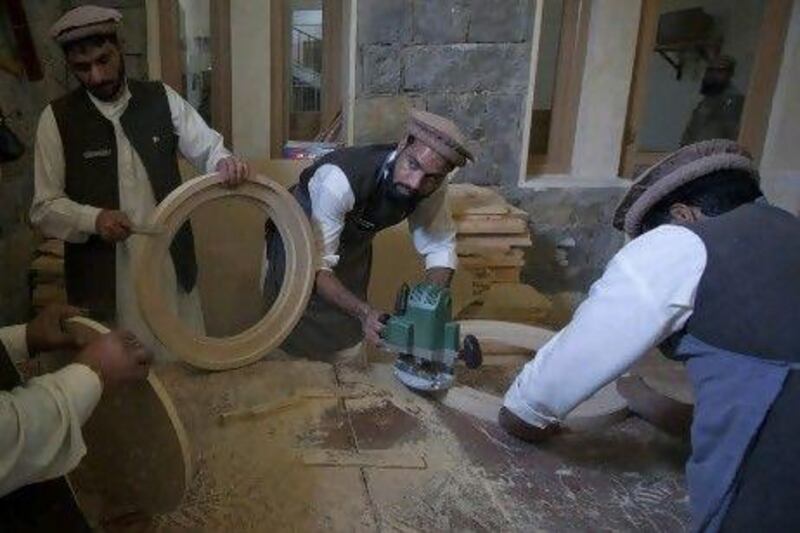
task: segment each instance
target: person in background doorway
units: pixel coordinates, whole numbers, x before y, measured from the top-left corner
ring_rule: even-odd
[[[693,110],[690,120],[685,129],[681,141],[681,146],[685,146],[699,141],[711,139],[723,139],[738,140],[740,121],[744,103],[744,97],[732,83],[736,63],[733,57],[726,55],[720,55],[712,60],[708,65],[701,86],[702,99]]]

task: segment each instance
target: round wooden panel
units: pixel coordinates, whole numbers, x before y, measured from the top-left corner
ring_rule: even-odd
[[[177,415],[174,404],[153,369],[146,380],[104,391],[100,401],[82,429],[88,452],[79,465],[68,477],[75,490],[80,507],[90,518],[98,520],[133,510],[154,514],[170,511],[178,506],[182,500],[192,475],[192,463],[185,429]],[[67,320],[65,326],[69,332],[87,341],[110,330],[101,324],[81,317]]]
[[[289,335],[304,311],[313,286],[316,270],[316,259],[313,234],[307,216],[289,192],[281,186],[261,175],[253,177],[238,187],[233,189],[223,186],[215,173],[192,179],[175,190],[161,202],[148,223],[165,230],[146,240],[137,262],[136,289],[141,313],[155,335],[171,352],[191,365],[208,370],[225,370],[239,367],[255,362],[274,349]],[[226,197],[243,199],[263,208],[282,236],[286,252],[285,280],[280,293],[268,313],[252,327],[234,336],[219,338],[195,335],[165,304],[160,284],[160,270],[166,258],[175,233],[198,207],[209,202]]]

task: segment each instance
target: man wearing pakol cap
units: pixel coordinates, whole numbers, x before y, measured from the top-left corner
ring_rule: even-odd
[[[448,287],[457,263],[454,226],[446,203],[448,174],[473,158],[459,129],[450,120],[427,112],[411,111],[407,131],[399,144],[366,146],[341,149],[321,157],[310,167],[303,171],[293,193],[312,221],[322,262],[316,276],[315,289],[304,316],[281,348],[294,356],[319,357],[352,347],[365,338],[378,345],[383,325],[380,320],[385,310],[373,308],[366,300],[372,260],[372,240],[378,232],[407,219],[415,247],[425,259],[427,281]],[[268,268],[264,288],[267,303],[274,301],[283,280],[283,247],[275,227],[267,225]]]
[[[728,55],[720,55],[711,60],[708,65],[701,86],[702,99],[693,110],[690,120],[685,129],[681,141],[681,147],[698,141],[718,138],[734,140],[738,139],[740,120],[745,98],[732,83],[736,63],[734,58]]]
[[[616,211],[614,225],[633,239],[611,261],[601,279],[595,283],[569,325],[538,352],[534,360],[525,366],[506,394],[499,422],[509,432],[528,441],[540,441],[557,433],[561,421],[576,405],[625,372],[652,348],[658,346],[668,356],[685,362],[696,400],[691,428],[692,454],[686,467],[693,530],[796,531],[800,525],[800,458],[794,445],[800,437],[800,329],[797,324],[800,309],[800,221],[791,214],[754,200],[760,197],[756,168],[749,154],[731,140],[710,140],[684,147],[650,168],[633,184]],[[633,404],[639,400],[629,390],[619,389]]]
[[[248,176],[248,166],[229,153],[220,134],[209,128],[197,112],[171,88],[160,82],[143,82],[126,78],[123,45],[117,36],[122,15],[116,10],[86,5],[69,11],[51,27],[51,35],[62,48],[69,67],[81,86],[50,104],[43,112],[38,127],[35,152],[35,192],[30,219],[45,235],[65,240],[65,285],[70,303],[90,310],[94,317],[118,323],[138,334],[147,345],[156,347],[159,359],[171,357],[157,344],[140,317],[133,292],[131,260],[145,236],[135,234],[136,226],[145,226],[156,205],[181,183],[176,154],[180,153],[202,172],[218,171],[223,182],[234,187]],[[196,286],[197,272],[192,231],[188,222],[178,231],[163,268],[162,289],[168,296],[173,311],[196,330],[203,330],[203,318]]]

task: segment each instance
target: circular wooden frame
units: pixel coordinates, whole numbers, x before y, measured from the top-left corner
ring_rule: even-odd
[[[146,380],[119,386],[105,391],[82,431],[87,447],[87,454],[76,469],[67,475],[81,508],[92,519],[99,520],[116,508],[132,508],[152,514],[171,511],[181,503],[194,473],[194,467],[188,436],[170,396],[156,373],[157,369],[151,368]],[[65,321],[64,328],[78,339],[86,343],[110,331],[104,325],[84,317],[74,317]]]
[[[304,312],[314,284],[316,265],[313,233],[307,216],[291,194],[284,188],[262,175],[252,177],[236,188],[229,188],[223,185],[216,174],[208,174],[189,181],[176,189],[161,202],[151,216],[149,223],[164,230],[146,239],[137,262],[136,275],[136,291],[141,314],[155,335],[168,350],[191,365],[208,370],[227,370],[251,364],[279,346],[292,330]],[[286,265],[284,283],[278,296],[268,313],[257,323],[239,334],[223,338],[200,336],[190,330],[166,305],[159,275],[175,233],[197,208],[211,201],[230,197],[243,199],[263,209],[273,222],[283,238]]]
[[[474,319],[458,320],[462,339],[467,335],[473,335],[480,341],[493,341],[533,351],[538,351],[557,333],[550,330],[532,325],[492,320]]]

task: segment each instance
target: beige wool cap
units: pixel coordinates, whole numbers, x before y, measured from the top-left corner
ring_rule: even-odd
[[[95,35],[107,35],[116,33],[123,15],[114,9],[91,5],[85,5],[69,10],[50,28],[50,34],[53,39],[62,46],[71,42]]]
[[[751,156],[742,146],[733,141],[725,139],[712,139],[688,145],[667,156],[643,172],[631,186],[617,208],[613,220],[614,227],[633,237],[640,235],[642,222],[649,211],[668,195],[691,182],[709,174],[722,170],[740,170],[749,174],[754,180],[758,180],[758,173]]]
[[[474,157],[467,147],[466,139],[460,130],[451,120],[429,112],[417,110],[411,110],[408,128],[408,133],[431,148],[455,166],[460,167],[464,166],[468,160],[474,161]]]

